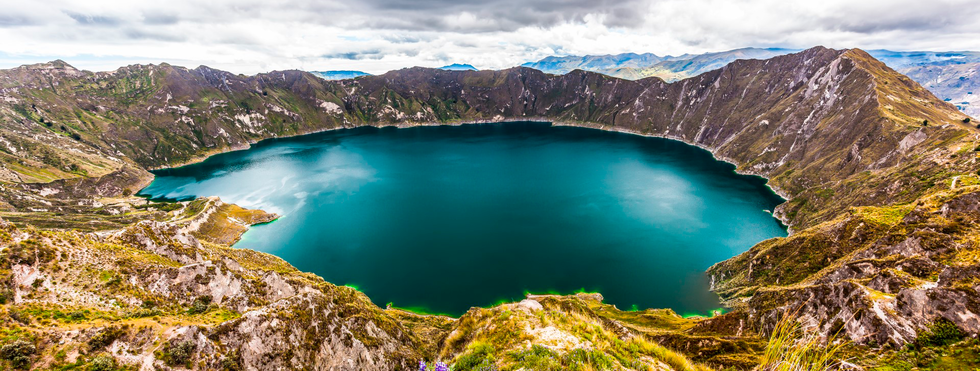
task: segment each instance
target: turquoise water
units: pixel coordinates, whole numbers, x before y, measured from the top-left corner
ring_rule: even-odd
[[[761,178],[737,175],[732,164],[717,161],[705,150],[675,141],[581,128],[555,127],[540,122],[409,128],[358,128],[259,142],[252,149],[216,155],[201,163],[155,172],[157,179],[140,193],[158,198],[186,199],[201,196],[219,196],[225,201],[278,213],[280,220],[252,228],[236,246],[278,255],[301,270],[317,273],[331,283],[358,287],[377,303],[457,315],[474,306],[488,306],[502,300],[521,300],[525,292],[544,293],[602,292],[607,302],[623,308],[672,308],[681,313],[705,313],[719,306],[716,296],[709,292],[704,270],[714,263],[732,257],[764,239],[787,235],[783,226],[767,212],[782,201]]]

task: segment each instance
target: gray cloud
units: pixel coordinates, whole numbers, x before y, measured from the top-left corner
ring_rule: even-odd
[[[382,58],[384,56],[380,50],[373,50],[371,51],[349,52],[341,53],[327,54],[322,56],[323,58],[328,59],[338,59],[355,60],[378,59]]]
[[[567,22],[581,22],[590,15],[603,17],[602,23],[611,27],[634,27],[642,24],[645,1],[639,0],[498,0],[479,1],[469,0],[457,1],[447,0],[363,0],[353,9],[368,12],[374,15],[366,24],[373,27],[398,29],[448,31],[469,33],[478,32],[512,31],[522,27],[548,27]],[[456,23],[451,21],[454,15],[471,15],[474,22],[468,23]]]
[[[102,15],[83,14],[67,11],[64,13],[76,21],[79,24],[89,26],[117,26],[123,24],[122,20],[110,16]]]
[[[846,7],[835,7],[836,13],[823,16],[814,21],[825,29],[859,33],[863,34],[880,32],[897,31],[935,31],[954,30],[968,25],[972,25],[980,14],[980,7],[975,3],[956,1],[925,1],[891,5],[886,2],[854,3]]]
[[[422,42],[423,38],[416,36],[400,33],[396,34],[393,34],[381,36],[383,40],[390,42],[394,44],[410,44]]]
[[[133,29],[129,29],[124,31],[125,38],[136,40],[149,40],[171,42],[180,42],[188,40],[186,35],[184,35],[171,33],[155,32],[145,30]]]
[[[181,19],[179,15],[171,13],[148,12],[143,14],[143,23],[147,25],[151,25],[155,26],[162,25],[173,25],[179,23]]]
[[[11,14],[0,14],[0,27],[12,27],[34,25],[39,23],[39,21],[31,17],[25,15]]]
[[[980,49],[980,30],[974,25],[980,14],[976,0],[822,0],[818,1],[766,0],[442,0],[233,0],[148,2],[119,0],[63,0],[48,2],[23,1],[4,5],[0,20],[0,54],[16,56],[50,56],[70,60],[76,55],[107,55],[105,65],[98,65],[98,57],[83,60],[95,68],[110,69],[109,60],[187,61],[247,73],[289,68],[330,69],[360,69],[376,72],[413,65],[438,66],[454,62],[469,63],[481,68],[503,68],[551,55],[651,52],[659,54],[699,53],[749,46],[805,48],[819,44],[835,47],[947,50]]]

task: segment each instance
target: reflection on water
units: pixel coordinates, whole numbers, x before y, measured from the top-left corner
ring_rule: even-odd
[[[360,128],[261,142],[251,149],[214,156],[203,163],[157,172],[157,178],[142,194],[177,199],[215,195],[244,207],[259,208],[284,215],[278,222],[253,228],[237,246],[276,254],[302,270],[314,272],[333,283],[355,285],[377,302],[455,314],[501,300],[520,299],[525,291],[570,293],[579,290],[602,292],[608,302],[624,307],[670,307],[681,313],[704,313],[718,306],[717,298],[708,291],[703,271],[712,264],[738,254],[763,239],[785,235],[785,230],[767,211],[782,201],[759,178],[736,175],[732,165],[716,161],[706,151],[676,141],[544,124],[514,123],[403,129]]]

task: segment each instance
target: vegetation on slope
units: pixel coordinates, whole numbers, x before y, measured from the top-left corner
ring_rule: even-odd
[[[944,348],[969,356],[970,343],[923,342],[920,348],[905,348],[946,321],[965,334],[978,334],[977,241],[980,197],[976,167],[977,130],[954,108],[859,50],[813,49],[768,60],[744,60],[670,85],[659,79],[627,81],[579,71],[556,77],[528,69],[471,72],[409,69],[332,83],[295,70],[244,77],[202,67],[193,70],[167,65],[131,66],[107,73],[80,72],[60,61],[0,71],[0,215],[17,223],[2,225],[3,341],[0,351],[6,365],[53,368],[92,367],[133,367],[238,369],[245,365],[259,369],[302,368],[414,369],[420,360],[449,362],[460,368],[539,368],[652,369],[753,368],[764,354],[765,338],[790,308],[799,308],[796,321],[821,336],[838,332],[855,343],[856,363],[895,365],[907,358]],[[265,254],[229,248],[247,225],[276,217],[207,199],[177,204],[154,203],[130,196],[151,179],[145,169],[184,163],[271,137],[362,125],[412,125],[531,119],[670,137],[705,147],[739,165],[739,171],[766,176],[790,201],[775,211],[797,231],[788,238],[770,240],[710,270],[715,286],[734,311],[711,319],[683,319],[668,311],[625,312],[601,303],[597,296],[531,297],[523,302],[473,310],[458,319],[378,308],[356,290],[332,285]],[[921,364],[966,364],[942,354],[914,359]]]
[[[657,344],[650,333],[675,333],[681,336],[696,322],[665,311],[656,315],[666,326],[646,332],[631,329],[628,314],[601,303],[601,295],[531,297],[519,304],[505,304],[489,309],[475,308],[458,319],[413,314],[394,309],[382,310],[351,288],[334,286],[315,276],[300,272],[273,256],[199,241],[186,228],[198,219],[191,217],[175,223],[142,222],[109,236],[18,228],[3,221],[2,267],[3,310],[0,314],[0,331],[7,335],[0,343],[10,348],[9,366],[69,369],[110,359],[121,367],[185,367],[199,369],[226,369],[230,362],[260,368],[292,367],[298,363],[328,367],[354,362],[361,369],[405,369],[421,360],[445,360],[458,370],[472,369],[481,364],[508,370],[525,366],[560,368],[592,366],[596,369],[651,369],[705,370],[682,355]],[[211,199],[197,214],[220,211]],[[330,357],[324,357],[320,345],[330,346]],[[757,348],[748,348],[749,358]],[[711,336],[699,336],[701,342]]]

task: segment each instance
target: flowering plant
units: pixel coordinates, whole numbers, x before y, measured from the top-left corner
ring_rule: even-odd
[[[436,362],[435,365],[434,371],[450,371],[450,369],[448,365],[442,362]],[[424,361],[420,361],[419,366],[419,371],[426,371],[428,370],[426,365]]]

